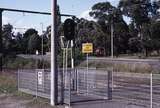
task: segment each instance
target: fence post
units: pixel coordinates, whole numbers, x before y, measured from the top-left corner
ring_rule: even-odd
[[[74,69],[75,73],[75,85],[74,88],[75,86],[75,91],[77,91],[77,69]]]
[[[112,86],[109,85],[112,85],[112,73],[113,75],[112,71],[108,71],[108,100],[112,100]]]
[[[79,77],[78,68],[77,71],[77,77],[76,81],[77,79],[77,85],[76,83],[77,89],[77,93],[79,93]]]
[[[111,81],[112,87],[112,92],[114,89],[114,75],[113,77],[114,68],[112,66],[112,70],[111,74],[112,72],[111,76],[111,80],[113,81]]]
[[[36,77],[36,100],[38,96],[38,73],[36,68],[35,71],[36,75],[35,73]]]
[[[60,72],[61,80],[61,104],[65,103],[64,102],[64,70],[63,68],[62,72],[58,71]]]
[[[153,108],[153,105],[152,107],[153,103],[153,75],[151,71],[150,78],[150,108]]]
[[[71,104],[71,94],[72,96],[71,91],[71,71],[73,70],[70,70],[69,73],[69,108],[70,108]]]
[[[18,92],[19,90],[19,68],[18,70]]]

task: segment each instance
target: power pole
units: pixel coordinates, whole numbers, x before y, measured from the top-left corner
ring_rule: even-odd
[[[44,53],[43,48],[44,42],[43,29],[43,23],[40,23],[42,32],[42,36],[41,39],[42,37],[41,42],[42,46],[41,47],[41,55],[43,56]]]
[[[114,17],[114,13],[112,9],[111,12],[111,13],[113,16],[111,20],[111,57],[112,61],[114,57],[114,19],[113,21]],[[110,97],[108,98],[112,99],[112,92],[114,88],[113,85],[114,87],[114,81],[113,83],[114,79],[114,75],[113,74],[114,68],[112,65],[112,70],[111,74],[112,72],[111,77],[111,81],[112,79],[111,84],[112,86],[110,87],[112,87],[110,91],[109,90],[110,94]]]
[[[114,54],[114,32],[113,21],[112,19],[111,26],[111,57],[113,60]]]
[[[51,98],[50,102],[52,106],[54,106],[58,104],[58,78],[57,63],[57,0],[51,0],[51,8],[52,6],[51,10],[52,14],[51,13],[52,18],[51,33],[51,95],[50,100]]]
[[[2,41],[2,14],[3,10],[0,9],[0,69],[1,73],[3,71],[2,64],[3,66],[2,60],[3,62],[3,48],[2,44],[3,46]]]
[[[71,17],[75,17],[74,15],[64,14],[58,14],[57,11],[57,0],[51,0],[51,8],[52,6],[51,11],[53,13],[42,12],[32,11],[24,10],[12,9],[4,8],[0,8],[0,67],[2,71],[2,59],[3,55],[2,38],[2,11],[20,12],[27,13],[37,14],[50,15],[52,16],[52,20],[51,35],[51,90],[50,94],[51,92],[50,101],[51,105],[54,106],[58,104],[58,78],[57,61],[57,36],[56,38],[57,34],[57,16]],[[1,55],[2,53],[2,57]]]
[[[114,17],[114,10],[112,9],[110,9],[109,12],[112,16],[111,23],[111,51],[110,49],[111,53],[111,57],[113,60],[114,54],[114,19],[113,21]]]

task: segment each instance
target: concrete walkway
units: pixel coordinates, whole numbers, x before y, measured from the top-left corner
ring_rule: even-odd
[[[143,106],[139,106],[131,104],[124,103],[115,101],[96,101],[92,102],[86,102],[74,104],[70,107],[73,108],[147,108]]]

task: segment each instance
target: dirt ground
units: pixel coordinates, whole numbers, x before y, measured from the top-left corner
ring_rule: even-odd
[[[50,103],[45,100],[32,98],[28,97],[30,98],[24,98],[16,96],[7,95],[3,94],[0,94],[0,108],[63,108],[63,106],[53,107],[52,107],[48,104]]]
[[[17,87],[17,75],[15,70],[4,70],[4,73],[0,72],[0,108],[63,108],[63,106],[53,107],[50,106],[50,104],[49,100],[40,98],[38,96],[38,99],[31,95],[25,94],[21,92],[18,92]]]
[[[0,97],[0,108],[27,108],[26,105],[26,104],[30,102],[29,100],[23,100],[16,98],[12,96],[9,96],[8,94],[8,96],[4,94],[1,94]]]

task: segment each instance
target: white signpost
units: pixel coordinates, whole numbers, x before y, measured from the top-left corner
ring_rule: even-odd
[[[86,54],[86,58],[87,58],[87,78],[88,78],[88,71],[89,71],[89,66],[88,66],[88,54],[93,53],[93,44],[92,43],[84,43],[82,44],[82,53],[85,53]],[[88,94],[88,79],[86,79],[86,76],[84,76],[84,80],[87,81],[87,84],[86,85],[87,85],[87,94]],[[84,74],[85,75],[85,74]]]
[[[38,74],[38,85],[43,85],[43,72],[39,71]]]

